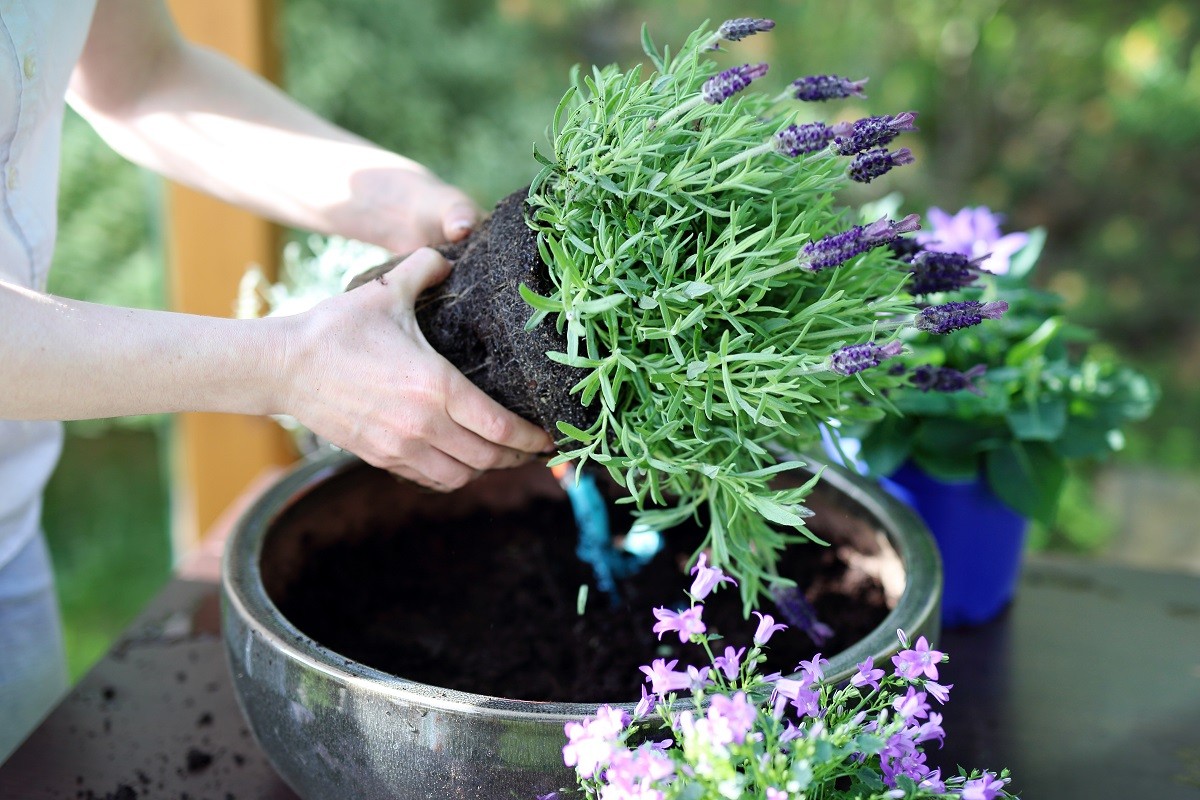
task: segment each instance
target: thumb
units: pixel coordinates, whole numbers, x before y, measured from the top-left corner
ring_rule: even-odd
[[[393,300],[398,304],[412,308],[418,295],[426,289],[442,282],[449,275],[452,266],[442,255],[432,248],[425,247],[419,249],[400,263],[386,275],[386,282]]]

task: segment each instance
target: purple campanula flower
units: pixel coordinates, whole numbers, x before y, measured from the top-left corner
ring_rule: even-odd
[[[752,728],[757,716],[757,706],[749,700],[744,691],[738,691],[732,697],[718,694],[712,697],[707,714],[710,720],[714,723],[721,719],[731,735],[732,741],[739,744],[743,743],[747,735]]]
[[[924,718],[928,716],[929,706],[926,700],[926,693],[919,691],[913,686],[909,686],[905,696],[896,698],[892,704],[892,708],[897,712],[898,716],[907,721],[917,718]]]
[[[918,784],[919,788],[924,789],[939,795],[946,793],[946,786],[941,777],[941,770],[939,768],[930,773]]]
[[[829,665],[829,660],[822,658],[822,653],[818,653],[810,660],[803,660],[799,662],[797,669],[807,677],[812,684],[823,680],[824,676],[823,669]]]
[[[735,680],[740,672],[741,660],[744,655],[746,648],[741,648],[736,650],[731,646],[726,646],[723,655],[715,657],[713,661],[714,667],[722,672],[729,681]]]
[[[909,272],[912,276],[907,287],[909,292],[914,295],[921,295],[939,292],[949,292],[972,286],[984,272],[980,267],[983,258],[971,259],[961,253],[923,250],[914,256],[910,262]]]
[[[893,152],[889,151],[884,148],[874,148],[856,155],[849,168],[849,176],[851,180],[861,183],[867,183],[885,174],[895,167],[912,163],[916,160],[908,148],[901,148]]]
[[[701,94],[704,102],[715,105],[721,103],[747,87],[752,81],[765,75],[768,70],[768,65],[764,63],[754,65],[747,64],[727,69],[708,79],[702,87]]]
[[[811,716],[816,719],[820,716],[819,691],[810,688],[811,682],[805,677],[800,680],[783,678],[776,682],[772,694],[776,704],[782,702],[781,698],[786,698],[797,710],[800,716]]]
[[[856,673],[851,679],[851,684],[857,687],[861,687],[865,685],[870,685],[875,691],[880,688],[879,680],[885,675],[884,670],[873,667],[872,659],[869,657],[857,665],[858,669]]]
[[[706,630],[702,617],[703,605],[696,605],[681,612],[677,612],[663,607],[653,609],[653,614],[659,620],[652,629],[661,641],[663,633],[672,632],[678,633],[681,643],[686,643],[692,635],[703,634]]]
[[[854,257],[893,240],[901,234],[919,229],[919,218],[914,213],[896,223],[885,216],[867,226],[855,226],[839,233],[806,243],[800,251],[799,258],[801,266],[815,272],[842,264]]]
[[[831,99],[847,98],[853,96],[861,98],[866,97],[862,90],[868,79],[853,81],[834,75],[815,75],[800,78],[792,82],[793,95],[796,99],[804,101],[823,101]]]
[[[939,743],[939,747],[944,743],[945,731],[942,726],[943,716],[935,712],[930,712],[927,721],[913,728],[909,729],[915,742],[919,744],[936,739]]]
[[[580,722],[574,721],[566,723],[564,730],[568,738],[568,744],[562,749],[565,766],[574,766],[581,777],[590,778],[605,766],[618,748],[617,739],[629,721],[628,716],[618,709],[606,705],[598,708],[595,716]]]
[[[720,25],[717,33],[720,38],[727,41],[736,42],[760,32],[764,32],[772,30],[776,24],[773,20],[764,18],[738,18],[727,20]]]
[[[645,719],[656,706],[658,698],[654,692],[647,692],[645,685],[641,685],[641,697],[632,714],[633,719],[638,720]]]
[[[793,124],[777,132],[774,138],[774,148],[776,152],[787,157],[794,158],[800,155],[818,151],[828,146],[833,135],[832,128],[821,122],[812,122],[799,125]]]
[[[760,620],[753,638],[753,641],[756,646],[760,646],[764,644],[772,637],[774,633],[787,629],[786,625],[775,623],[774,618],[770,615],[764,615],[757,611],[751,612],[758,616]]]
[[[688,673],[674,670],[679,661],[674,659],[668,662],[662,658],[653,660],[650,666],[642,666],[638,668],[647,676],[646,680],[651,681],[651,690],[653,694],[661,697],[671,692],[678,691],[688,688],[690,681]]]
[[[994,800],[1008,780],[1000,779],[988,772],[984,772],[980,778],[973,780],[968,780],[963,786],[961,793],[962,800]]]
[[[899,354],[904,346],[898,341],[894,341],[882,346],[878,345],[873,342],[844,346],[830,356],[830,370],[841,375],[849,376],[873,367],[877,366],[884,361]]]
[[[985,319],[997,319],[1007,311],[1008,303],[1004,301],[995,301],[984,303],[977,301],[958,301],[926,308],[919,312],[914,323],[917,329],[936,334],[945,334],[981,323]]]
[[[949,696],[949,691],[953,688],[953,684],[943,685],[932,680],[927,680],[922,687],[941,704],[948,702]]]
[[[794,723],[788,720],[785,725],[779,739],[780,743],[786,743],[801,737],[802,733],[801,729],[797,727]]]
[[[922,780],[930,771],[925,762],[926,755],[916,748],[916,743],[902,730],[889,738],[884,749],[880,754],[880,768],[883,775],[884,783],[890,787],[896,787],[896,777],[904,776],[916,781]]]
[[[1000,226],[1003,217],[982,206],[973,208],[963,208],[952,216],[938,207],[930,208],[927,214],[932,229],[921,234],[917,239],[929,250],[961,253],[973,259],[982,259],[979,265],[982,269],[995,274],[1004,274],[1008,272],[1011,257],[1028,244],[1029,236],[1024,232],[1001,234]]]
[[[984,375],[987,369],[986,365],[979,364],[974,366],[965,373],[949,367],[923,365],[915,368],[908,382],[915,388],[924,392],[934,391],[943,392],[968,391],[982,397],[985,392],[973,382]]]
[[[691,570],[691,574],[696,576],[690,588],[690,594],[697,600],[701,600],[706,597],[722,583],[730,583],[737,585],[735,580],[727,576],[718,568],[706,566],[707,554],[702,552],[699,556],[697,563]]]
[[[917,115],[913,112],[905,112],[898,115],[888,115],[869,117],[852,122],[837,123],[832,129],[834,136],[833,143],[835,151],[842,155],[854,155],[868,150],[886,145],[895,139],[902,132],[918,130],[913,124]]]
[[[913,648],[903,650],[897,655],[892,657],[892,661],[895,666],[895,674],[899,677],[910,679],[915,679],[923,675],[928,678],[936,681],[938,677],[937,664],[944,660],[945,653],[932,649],[925,637],[920,636]]]

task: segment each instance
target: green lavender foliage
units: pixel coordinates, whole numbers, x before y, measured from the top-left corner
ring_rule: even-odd
[[[567,351],[547,354],[554,360],[590,371],[572,390],[586,407],[599,407],[598,421],[586,432],[560,422],[565,440],[558,461],[573,459],[601,464],[628,490],[642,520],[663,530],[694,515],[706,528],[713,561],[738,578],[747,608],[769,582],[790,583],[774,573],[779,553],[789,543],[815,538],[806,528],[804,500],[815,480],[790,489],[773,487],[773,479],[798,465],[777,454],[810,450],[819,438],[819,424],[830,419],[871,420],[884,413],[872,399],[896,381],[880,368],[846,378],[828,371],[830,354],[842,345],[895,339],[894,319],[912,311],[901,291],[906,275],[881,247],[819,274],[799,267],[798,254],[804,244],[860,221],[835,201],[846,181],[847,160],[824,151],[793,159],[765,151],[726,168],[720,166],[765,142],[796,118],[798,103],[750,89],[719,105],[701,104],[659,126],[652,122],[692,99],[717,68],[705,48],[712,31],[704,26],[692,34],[678,54],[660,52],[645,33],[642,45],[656,70],[644,80],[640,68],[576,71],[551,124],[552,154],[534,153],[543,167],[530,189],[531,219],[556,289],[548,298],[522,291],[535,310],[531,326],[550,316],[566,335]]]

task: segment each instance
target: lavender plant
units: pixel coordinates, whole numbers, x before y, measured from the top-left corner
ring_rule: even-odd
[[[912,112],[832,125],[806,119],[813,102],[863,95],[865,81],[827,75],[798,78],[777,91],[759,91],[767,82],[768,64],[742,64],[720,70],[709,55],[726,43],[771,29],[770,20],[741,19],[693,32],[678,53],[658,49],[643,30],[643,47],[655,70],[643,79],[641,68],[577,70],[552,119],[550,154],[534,153],[542,168],[528,191],[529,220],[555,290],[543,297],[522,286],[522,294],[534,311],[530,329],[550,318],[566,338],[566,351],[547,353],[550,359],[587,372],[571,390],[585,406],[596,409],[595,422],[586,430],[560,421],[562,449],[555,462],[598,463],[626,488],[643,524],[664,530],[692,516],[708,527],[702,550],[739,580],[747,612],[756,598],[791,584],[774,567],[786,545],[809,538],[804,501],[816,479],[795,488],[773,488],[773,478],[800,465],[778,455],[814,449],[828,420],[871,422],[883,416],[880,394],[905,380],[877,367],[900,353],[902,330],[918,329],[941,335],[1001,315],[1005,304],[968,301],[918,309],[905,289],[910,274],[886,245],[917,228],[916,216],[860,221],[853,210],[838,205],[838,191],[851,182],[869,182],[914,159],[908,148],[887,149],[898,136],[914,129]]]
[[[720,800],[724,798],[854,800],[938,798],[989,800],[1008,797],[1009,774],[974,771],[947,777],[927,764],[924,745],[945,740],[941,714],[934,710],[931,700],[944,705],[953,686],[940,683],[939,666],[949,659],[922,637],[910,645],[904,632],[898,631],[901,648],[888,665],[877,665],[867,658],[845,685],[836,685],[823,674],[827,663],[819,654],[799,664],[791,677],[762,673],[767,643],[783,626],[761,613],[750,649],[727,647],[718,656],[719,637],[706,632],[703,599],[730,578],[700,562],[686,611],[655,609],[657,634],[674,634],[703,646],[709,657],[708,666],[681,665],[659,659],[642,668],[649,686],[631,714],[610,705],[599,706],[594,716],[565,724],[564,764],[574,768],[582,796],[607,800]],[[566,790],[539,799],[556,798]]]

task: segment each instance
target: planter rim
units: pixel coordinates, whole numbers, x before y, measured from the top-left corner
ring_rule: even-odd
[[[294,626],[267,595],[259,567],[264,538],[279,515],[322,482],[364,463],[346,451],[330,451],[301,462],[265,491],[241,516],[227,541],[221,567],[221,601],[241,619],[250,633],[263,639],[282,655],[344,684],[357,684],[398,705],[416,700],[425,705],[462,714],[516,720],[543,721],[556,718],[565,722],[593,714],[598,704],[522,700],[471,693],[410,680],[360,663],[320,644]],[[897,532],[888,538],[905,565],[905,590],[883,621],[855,644],[831,658],[825,675],[833,681],[846,680],[854,673],[858,662],[876,653],[887,651],[896,641],[896,630],[908,621],[936,625],[942,578],[940,559],[931,536],[916,513],[866,478],[807,454],[800,459],[810,471],[822,470],[822,480],[863,507],[885,529]],[[608,704],[632,712],[636,702],[613,702]],[[932,585],[935,590],[920,594],[915,587]]]

